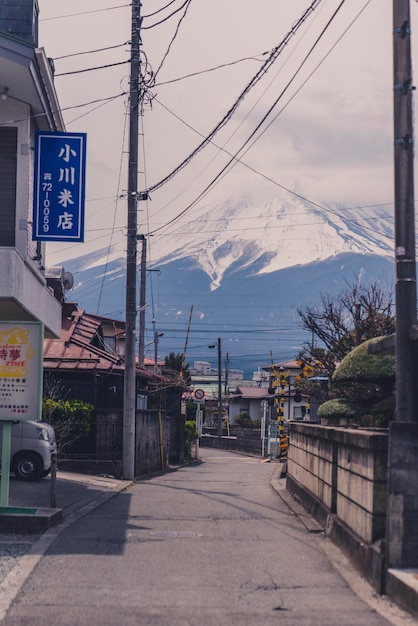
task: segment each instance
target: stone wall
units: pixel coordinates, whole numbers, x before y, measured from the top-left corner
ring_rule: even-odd
[[[287,488],[323,526],[326,533],[350,555],[378,591],[382,591],[384,575],[383,569],[384,559],[382,544],[385,537],[387,497],[387,476],[388,432],[362,429],[334,428],[291,422],[289,426],[290,443],[288,451],[288,465]]]

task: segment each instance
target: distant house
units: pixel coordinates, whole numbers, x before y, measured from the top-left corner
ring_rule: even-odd
[[[237,419],[243,414],[247,414],[254,421],[262,419],[263,413],[263,402],[267,403],[272,397],[267,388],[251,387],[242,387],[238,386],[229,396],[229,421],[231,425],[237,424]],[[267,418],[270,411],[270,405],[267,408]]]

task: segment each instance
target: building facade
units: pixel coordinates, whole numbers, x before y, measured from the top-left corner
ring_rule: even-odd
[[[0,267],[0,321],[43,321],[46,337],[56,337],[60,335],[61,325],[61,306],[48,286],[45,274],[45,243],[32,241],[32,208],[35,131],[65,131],[64,125],[53,80],[53,63],[46,56],[44,49],[38,47],[38,19],[39,9],[37,0],[3,0],[0,4]]]

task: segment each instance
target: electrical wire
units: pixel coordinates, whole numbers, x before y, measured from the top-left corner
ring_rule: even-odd
[[[121,44],[119,44],[102,48],[74,53],[69,54],[56,57],[54,57],[54,61],[60,60],[77,56],[79,56],[101,52],[118,48],[123,47],[131,43],[128,41]]]
[[[185,8],[184,12],[179,20],[176,28],[172,38],[162,59],[159,66],[154,75],[155,80],[164,64],[170,52],[172,46],[179,32],[180,27],[187,14],[189,8],[191,4],[191,0],[186,0],[184,4],[177,10],[181,10],[184,6]]]
[[[160,181],[146,190],[149,194],[158,189],[170,180],[188,164],[213,138],[225,125],[231,118],[244,98],[266,73],[270,68],[290,40],[297,32],[313,12],[321,0],[314,0],[285,36],[281,43],[276,46],[271,52],[268,58],[244,89],[235,101],[230,109],[212,131],[173,171]]]
[[[92,14],[100,12],[108,11],[122,8],[126,8],[131,6],[131,4],[125,4],[116,6],[93,10],[64,15],[59,16],[55,16],[47,18],[40,18],[39,22],[40,21],[49,21],[66,18],[79,16],[81,15]]]
[[[127,60],[113,63],[106,64],[101,66],[96,66],[82,69],[59,73],[57,73],[53,76],[58,77],[65,76],[83,73],[93,71],[99,70],[122,65],[130,63],[130,59]]]
[[[293,191],[270,178],[244,162],[237,158],[244,148],[250,141],[270,114],[282,97],[319,42],[337,14],[345,3],[346,0],[342,0],[340,4],[337,8],[310,50],[286,86],[251,134],[240,148],[233,154],[228,162],[217,175],[195,199],[181,212],[163,226],[152,231],[152,235],[176,221],[197,204],[209,191],[226,173],[230,169],[231,165],[239,162],[252,171],[291,194],[325,211],[336,214],[335,212]],[[351,23],[334,45],[333,49],[364,10],[370,4],[371,0],[368,0],[366,4]],[[312,76],[312,71],[308,78]],[[320,63],[315,70],[319,67]]]
[[[217,66],[196,72],[191,73],[184,76],[169,80],[156,83],[155,87],[159,87],[171,84],[194,77],[198,76],[225,68],[230,67],[236,65],[245,61],[256,61],[261,63],[264,61],[256,56],[264,56],[270,53],[264,52],[257,55],[246,57],[227,63],[221,64]]]
[[[109,99],[109,101],[99,104],[95,107],[87,112],[71,120],[66,123],[67,126],[82,118],[103,107],[110,103],[111,102]]]
[[[178,0],[171,0],[168,4],[154,12],[143,16],[144,19],[155,16],[156,15],[159,13],[160,13],[168,8]]]
[[[93,100],[83,103],[62,108],[52,111],[53,114],[80,108],[91,105],[91,104],[102,103],[106,104],[108,102],[115,100],[120,97],[127,95],[125,91],[113,96]],[[35,119],[39,117],[44,117],[46,113],[39,113],[23,118],[8,121],[4,122],[0,122],[0,127],[23,122]]]
[[[107,270],[109,262],[110,252],[112,245],[113,237],[115,233],[115,225],[118,205],[118,201],[120,197],[120,190],[122,171],[124,150],[126,134],[128,115],[125,115],[125,121],[123,130],[121,152],[117,184],[117,188],[116,201],[114,207],[113,222],[112,227],[112,231],[108,246],[108,250],[100,289],[97,307],[97,314],[99,314],[99,310],[103,291],[104,283],[107,276]]]
[[[164,23],[170,19],[179,12],[187,5],[191,4],[191,0],[185,0],[183,4],[169,15],[160,21],[146,27],[142,26],[142,30],[148,30],[160,25]],[[187,7],[185,12],[187,12],[188,7]]]

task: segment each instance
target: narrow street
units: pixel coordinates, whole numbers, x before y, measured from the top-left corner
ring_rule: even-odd
[[[390,623],[357,597],[327,559],[318,538],[310,534],[271,487],[270,480],[278,465],[223,451],[204,449],[200,451],[204,462],[137,483],[88,514],[61,533],[27,579],[2,623],[6,626],[76,625],[125,626],[208,626],[339,625],[384,626]]]

